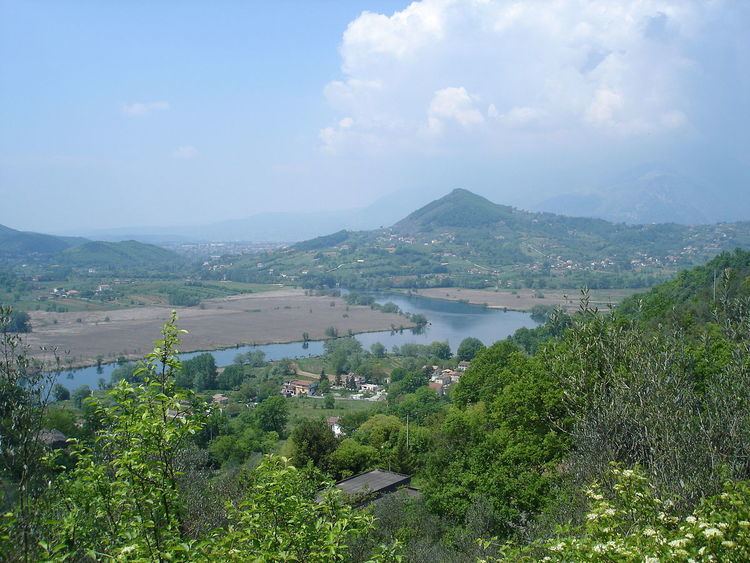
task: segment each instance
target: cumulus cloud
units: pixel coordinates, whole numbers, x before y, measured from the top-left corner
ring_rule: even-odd
[[[483,142],[504,142],[523,132],[541,140],[563,134],[633,136],[673,131],[690,124],[689,82],[699,73],[690,52],[705,32],[704,23],[719,3],[696,0],[642,0],[634,3],[617,0],[588,0],[521,2],[502,0],[420,0],[390,15],[364,12],[347,26],[340,49],[342,77],[327,84],[324,93],[331,106],[352,122],[346,128],[335,122],[322,130],[319,136],[326,151],[335,152],[349,148],[424,148],[424,130],[433,133],[431,143],[449,144],[453,135],[474,135]]]
[[[131,117],[141,117],[155,112],[167,110],[171,107],[167,101],[154,101],[152,102],[136,102],[126,103],[121,106],[121,110],[124,115]]]
[[[184,160],[190,160],[195,158],[199,155],[199,151],[193,146],[189,145],[185,145],[177,148],[173,151],[172,156],[174,158]]]
[[[448,87],[435,92],[429,106],[428,116],[428,125],[431,131],[442,132],[443,124],[446,120],[452,120],[464,127],[468,127],[484,122],[483,114],[474,106],[474,100],[463,87]]]

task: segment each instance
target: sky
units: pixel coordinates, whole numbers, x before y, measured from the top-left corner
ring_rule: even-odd
[[[423,0],[418,2],[333,1],[215,2],[168,1],[0,0],[0,223],[19,229],[72,233],[112,227],[202,224],[276,211],[314,211],[360,207],[405,190],[439,194],[461,186],[500,202],[527,207],[547,197],[605,185],[633,168],[652,161],[678,171],[706,189],[742,195],[750,188],[750,2],[710,0],[564,1]]]

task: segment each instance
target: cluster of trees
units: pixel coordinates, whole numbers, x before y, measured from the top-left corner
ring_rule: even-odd
[[[4,483],[13,494],[3,498],[3,513],[0,519],[0,552],[5,560],[51,560],[214,561],[277,560],[327,561],[344,559],[355,539],[364,537],[373,526],[373,518],[344,504],[335,491],[315,498],[325,481],[314,471],[294,468],[281,458],[265,457],[255,469],[225,483],[236,502],[225,505],[212,515],[202,504],[206,493],[214,485],[196,470],[195,446],[206,424],[206,405],[190,392],[176,386],[175,377],[181,368],[175,354],[179,333],[173,321],[165,325],[163,337],[137,371],[138,384],[122,379],[102,398],[89,398],[92,415],[92,439],[81,439],[71,444],[65,458],[47,453],[40,440],[49,382],[42,376],[30,375],[24,353],[6,354],[0,368],[2,441],[0,445]],[[384,545],[370,552],[373,560],[394,560],[393,546]],[[4,332],[4,352],[22,352],[19,342]],[[8,316],[3,313],[0,321],[8,323]],[[271,417],[263,423],[277,424]]]

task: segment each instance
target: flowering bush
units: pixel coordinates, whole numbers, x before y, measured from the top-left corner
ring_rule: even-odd
[[[604,560],[625,561],[750,561],[750,482],[729,482],[722,494],[704,500],[693,513],[685,517],[677,515],[671,502],[657,497],[647,477],[639,468],[625,469],[616,466],[610,471],[614,484],[609,494],[605,494],[602,487],[596,483],[586,491],[592,506],[581,526],[560,530],[557,538],[521,547],[506,545],[500,551],[505,559],[520,561],[600,561]]]

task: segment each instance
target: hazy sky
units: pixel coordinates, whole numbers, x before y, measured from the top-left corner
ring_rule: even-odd
[[[529,205],[550,194],[596,187],[645,162],[665,163],[711,189],[745,189],[750,153],[750,2],[705,0],[555,1],[425,0],[413,3],[349,0],[340,2],[38,1],[0,2],[0,223],[18,228],[60,232],[119,226],[204,223],[267,211],[337,209],[364,205],[390,192],[419,189],[440,192],[463,186],[505,204]]]

